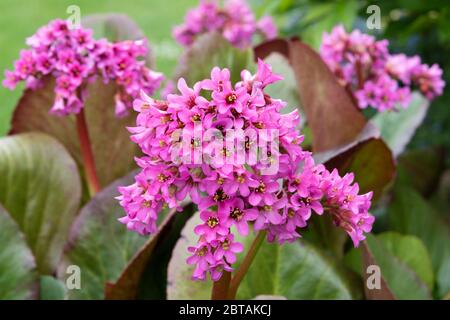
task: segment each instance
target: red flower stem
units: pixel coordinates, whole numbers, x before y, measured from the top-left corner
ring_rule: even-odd
[[[84,109],[80,109],[82,110],[76,115],[76,124],[79,140],[85,173],[86,178],[89,191],[91,197],[101,190],[96,170],[95,162],[91,146],[88,129],[84,112]]]
[[[230,287],[228,293],[228,299],[234,300],[236,296],[237,291],[241,282],[245,276],[257,253],[266,236],[266,231],[260,231],[257,235],[253,242],[242,263],[234,276],[231,281]]]
[[[221,277],[218,281],[214,282],[211,296],[211,300],[226,300],[228,296],[228,291],[230,284],[231,277],[231,273],[226,271],[223,271],[223,273]]]
[[[357,81],[357,89],[360,90],[363,88],[364,84],[364,80],[362,66],[361,62],[358,60],[356,63]]]

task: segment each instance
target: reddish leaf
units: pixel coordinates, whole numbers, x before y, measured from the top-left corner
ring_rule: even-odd
[[[175,217],[178,212],[173,209],[167,215],[159,227],[159,231],[150,237],[129,262],[122,272],[117,281],[113,282],[107,282],[105,286],[105,300],[131,300],[137,298],[140,280],[148,262],[154,250],[170,231],[173,222]]]
[[[396,166],[391,152],[383,140],[376,138],[370,138],[354,146],[331,159],[326,162],[325,166],[329,169],[337,168],[341,175],[352,171],[355,175],[355,181],[359,183],[360,193],[365,193],[370,191],[374,191],[373,202],[377,201],[385,189],[391,182],[395,176],[396,170]]]
[[[126,127],[134,125],[135,119],[134,112],[122,119],[115,118],[115,104],[114,100],[115,86],[111,84],[106,85],[99,81],[88,86],[88,96],[85,106],[85,111],[98,175],[102,186],[106,185],[130,172],[135,167],[134,157],[138,152],[137,146],[130,141]],[[75,116],[58,117],[48,113],[54,101],[54,80],[47,80],[44,87],[36,91],[26,90],[20,100],[13,114],[11,134],[34,131],[44,132],[58,139],[67,149],[81,168],[82,160],[75,123]]]
[[[296,76],[301,103],[307,118],[308,124],[312,132],[313,151],[319,152],[339,147],[354,141],[364,128],[367,122],[355,104],[351,96],[344,87],[340,85],[335,77],[317,53],[307,45],[295,39],[291,40],[276,39],[261,45],[255,48],[255,56],[263,58],[272,52],[279,52],[288,58]]]
[[[364,241],[361,248],[362,254],[362,260],[363,272],[362,272],[364,280],[364,287],[365,295],[368,300],[396,300],[394,295],[389,288],[385,279],[381,276],[380,282],[381,284],[381,289],[371,289],[373,290],[368,289],[367,282],[369,275],[366,271],[369,266],[373,265],[377,265],[374,257],[370,250],[365,241]]]

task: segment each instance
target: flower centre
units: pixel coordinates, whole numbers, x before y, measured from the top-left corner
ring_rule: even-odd
[[[263,209],[267,212],[270,212],[272,209],[272,207],[268,205],[264,205]]]
[[[196,255],[200,257],[204,256],[207,252],[207,248],[205,247],[203,247],[201,248],[196,251]]]
[[[230,246],[230,242],[227,238],[222,244],[222,248],[225,250],[229,250]]]
[[[237,98],[236,94],[232,93],[228,95],[227,94],[226,100],[225,98],[227,104],[231,104],[236,103],[234,102],[238,99]]]
[[[219,224],[219,222],[218,218],[214,217],[209,217],[207,221],[207,225],[211,228],[213,228]]]
[[[245,183],[245,177],[242,175],[238,175],[240,176],[236,176],[238,177],[236,178],[238,182],[242,184]]]
[[[164,182],[168,180],[168,177],[161,173],[161,174],[158,175],[157,178],[159,182]]]
[[[288,216],[289,218],[293,218],[295,215],[295,211],[291,208],[289,209],[288,210]]]
[[[243,211],[238,208],[233,208],[235,209],[230,210],[230,217],[237,221],[239,221],[241,220],[243,215]]]
[[[195,115],[191,117],[191,120],[194,122],[199,121],[201,120],[201,116],[199,114],[195,114]]]
[[[218,189],[215,193],[213,197],[213,200],[217,202],[226,200],[227,198],[228,200],[228,196],[224,193],[222,189]]]
[[[143,208],[144,207],[149,208],[151,206],[151,202],[146,200],[142,203]]]
[[[264,183],[262,182],[260,182],[260,185],[254,190],[259,193],[264,193],[266,191],[266,187]]]

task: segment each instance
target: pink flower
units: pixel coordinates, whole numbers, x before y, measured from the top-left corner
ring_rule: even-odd
[[[231,109],[241,113],[245,104],[249,97],[245,88],[239,88],[235,90],[229,89],[224,88],[224,90],[220,92],[213,92],[213,98],[217,104],[218,112],[222,114],[227,113]]]
[[[320,215],[331,214],[336,224],[346,230],[356,245],[370,229],[373,223],[373,217],[369,215],[371,194],[359,195],[359,189],[351,174],[341,177],[336,171],[330,172],[322,165],[315,165],[311,152],[302,150],[303,137],[297,130],[300,119],[297,111],[287,114],[280,114],[286,103],[267,94],[264,89],[282,78],[272,73],[272,68],[259,59],[257,73],[241,72],[241,82],[231,83],[229,70],[216,67],[212,70],[210,78],[197,82],[191,89],[183,78],[178,81],[178,92],[169,93],[166,101],[155,100],[143,93],[133,104],[138,114],[135,127],[129,128],[132,140],[139,145],[145,155],[135,160],[141,169],[134,184],[118,189],[121,194],[118,198],[126,214],[120,221],[130,229],[144,234],[155,232],[155,223],[162,206],[180,209],[180,203],[189,195],[192,201],[199,209],[202,222],[193,229],[199,238],[196,245],[188,249],[191,254],[186,263],[194,265],[193,279],[204,280],[209,275],[213,281],[217,281],[225,271],[230,272],[236,259],[236,254],[244,250],[242,244],[234,241],[235,235],[247,236],[251,230],[267,230],[267,240],[281,243],[296,241],[300,236],[299,228],[305,228],[313,212]],[[253,161],[240,161],[238,155],[250,156],[258,154]],[[277,162],[277,168],[269,172],[265,171],[266,167]],[[280,143],[278,148],[269,148],[277,137]],[[266,130],[274,130],[278,135],[274,139]],[[199,150],[199,162],[193,155]],[[213,131],[212,137],[206,138],[206,133]]]
[[[224,215],[216,212],[210,211],[204,211],[200,213],[201,220],[205,223],[195,227],[194,232],[201,237],[204,237],[207,242],[211,242],[219,236],[225,236],[229,233],[225,223],[226,219]]]
[[[218,241],[214,255],[215,259],[218,260],[225,258],[228,264],[232,264],[236,262],[236,254],[241,252],[245,249],[244,248],[242,244],[234,241],[234,234],[230,234],[227,236],[222,240]]]
[[[249,230],[248,222],[256,220],[258,216],[258,212],[256,209],[252,208],[245,209],[245,205],[244,201],[240,198],[234,198],[234,199],[226,201],[218,210],[223,216],[227,217],[226,223],[227,227],[232,227],[230,226],[235,225],[237,229],[239,234],[246,236]]]
[[[274,39],[277,35],[277,28],[271,16],[263,16],[257,23],[257,27],[260,32],[264,35],[264,37],[268,40]]]

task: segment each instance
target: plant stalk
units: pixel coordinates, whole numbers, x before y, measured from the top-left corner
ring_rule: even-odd
[[[221,277],[218,281],[214,282],[212,291],[211,300],[227,300],[228,296],[228,292],[230,284],[231,277],[231,273],[226,271],[223,271],[223,273]]]
[[[92,196],[99,192],[101,188],[100,185],[96,170],[95,162],[89,135],[88,129],[83,107],[80,112],[76,116],[76,124],[79,140],[83,162],[84,169],[88,187],[90,196]]]
[[[232,279],[228,292],[228,299],[233,300],[235,299],[237,291],[241,282],[245,276],[258,251],[266,236],[266,231],[260,231],[257,235],[253,242],[242,263],[236,272],[236,273]]]

